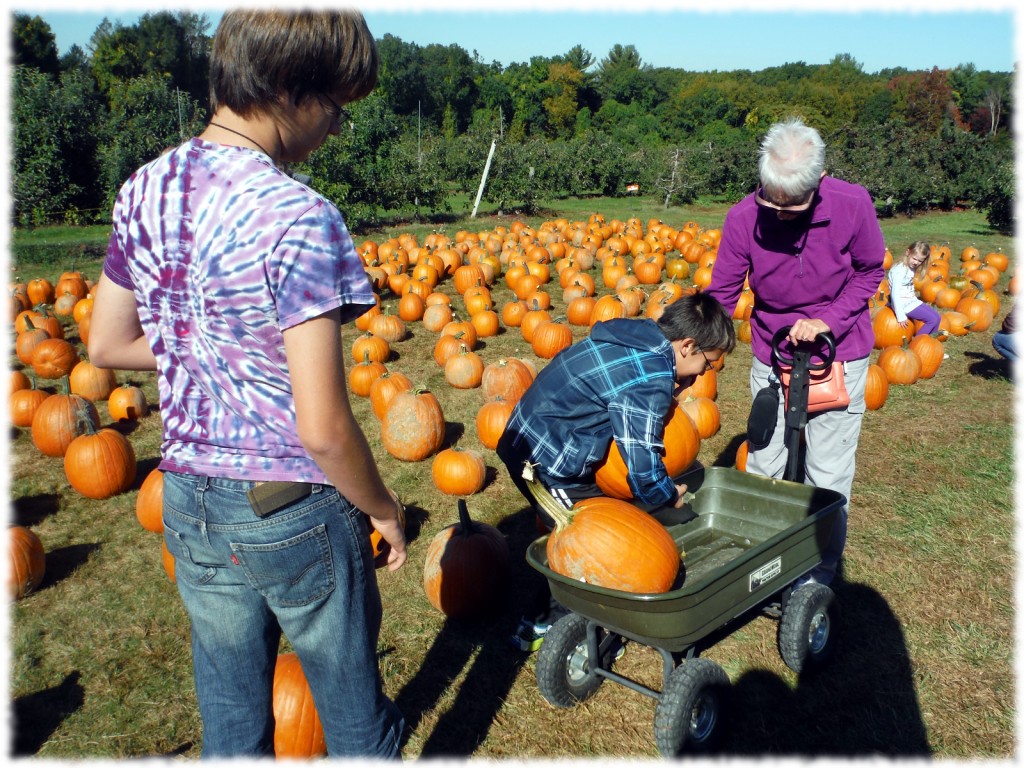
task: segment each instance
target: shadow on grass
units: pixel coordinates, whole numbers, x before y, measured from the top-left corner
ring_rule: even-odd
[[[46,553],[46,571],[41,588],[48,588],[62,581],[73,574],[83,563],[87,561],[91,554],[100,548],[100,543],[83,543],[56,548]]]
[[[731,755],[759,755],[766,754],[823,757],[927,757],[932,754],[915,689],[912,664],[900,624],[882,595],[869,586],[837,580],[833,585],[839,607],[838,644],[835,656],[815,675],[802,675],[795,690],[782,679],[767,670],[750,670],[733,683],[724,753]]]
[[[454,701],[440,717],[422,745],[420,757],[469,757],[486,738],[489,730],[529,655],[512,646],[510,641],[517,619],[526,609],[526,603],[544,587],[544,578],[524,564],[526,548],[537,536],[535,514],[525,503],[522,510],[505,518],[497,527],[509,544],[512,565],[507,595],[495,595],[495,610],[491,615],[474,619],[448,619],[436,637],[416,674],[396,696],[395,701],[406,719],[406,735],[416,731],[425,715],[439,705],[458,678],[465,674]]]
[[[43,745],[66,718],[80,708],[84,702],[84,688],[79,682],[81,675],[77,670],[67,675],[61,683],[53,687],[15,698],[12,704],[12,753],[14,757],[35,755]]]
[[[50,516],[56,513],[60,496],[56,494],[40,494],[31,496],[16,498],[11,501],[11,524],[29,527],[34,527]]]
[[[1001,379],[1012,382],[1012,362],[1002,357],[968,351],[963,353],[965,358],[970,358],[975,361],[969,365],[969,371],[972,375],[987,379]]]

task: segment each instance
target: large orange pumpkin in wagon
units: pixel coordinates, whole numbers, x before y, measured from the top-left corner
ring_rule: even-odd
[[[578,501],[571,510],[564,507],[537,481],[528,465],[523,476],[539,505],[556,523],[546,545],[548,565],[556,573],[597,586],[634,593],[662,593],[671,589],[679,572],[680,555],[670,534],[655,518],[626,501],[603,497],[597,497]]]

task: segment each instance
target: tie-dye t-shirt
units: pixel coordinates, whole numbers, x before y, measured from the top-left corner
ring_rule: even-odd
[[[327,479],[299,442],[282,331],[340,306],[343,323],[357,317],[376,301],[341,214],[330,202],[274,167],[263,153],[193,139],[139,169],[121,188],[113,212],[113,229],[103,269],[109,279],[135,293],[142,327],[157,359],[160,410],[163,422],[162,469],[211,476],[258,480],[299,480],[325,483]]]

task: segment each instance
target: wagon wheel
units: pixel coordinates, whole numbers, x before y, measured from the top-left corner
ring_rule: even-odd
[[[547,701],[556,707],[569,708],[593,695],[605,679],[594,673],[588,657],[587,642],[587,618],[574,613],[569,613],[554,623],[546,634],[538,655],[535,670],[539,690]],[[599,629],[600,637],[599,645],[604,667],[610,670],[618,637]]]
[[[703,753],[711,751],[718,742],[721,731],[720,723],[725,709],[730,682],[724,670],[713,661],[699,657],[687,660],[673,671],[664,687],[655,710],[654,730],[656,746],[664,757],[676,757],[684,752]]]
[[[834,652],[837,636],[837,609],[833,592],[828,586],[812,582],[802,586],[791,595],[783,611],[778,628],[778,648],[783,660],[794,672],[815,671],[825,664]]]

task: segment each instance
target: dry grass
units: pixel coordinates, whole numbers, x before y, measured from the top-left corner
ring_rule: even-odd
[[[834,585],[842,609],[841,650],[823,676],[800,680],[778,658],[774,622],[761,617],[741,626],[705,654],[725,667],[733,683],[726,755],[780,755],[1005,758],[1014,754],[1012,437],[1014,389],[991,348],[989,332],[948,341],[950,356],[934,379],[892,389],[886,406],[865,416],[843,579]],[[36,529],[47,548],[47,577],[40,591],[12,606],[11,690],[16,718],[15,753],[50,758],[198,755],[201,736],[192,687],[187,620],[160,563],[159,536],[143,531],[133,516],[136,489],[157,458],[160,421],[155,409],[129,434],[141,464],[134,490],[104,502],[87,501],[69,489],[59,460],[39,457],[26,431],[11,430],[10,474],[14,519]],[[409,507],[410,561],[400,572],[379,576],[385,603],[380,662],[387,690],[408,719],[406,757],[467,756],[494,758],[654,757],[653,700],[611,682],[573,710],[556,709],[543,702],[533,677],[534,657],[515,651],[507,640],[541,579],[524,562],[525,548],[536,535],[533,518],[494,454],[478,444],[473,419],[483,395],[449,388],[430,356],[435,335],[413,325],[411,338],[396,345],[397,356],[387,365],[428,386],[440,399],[448,424],[447,441],[483,451],[489,467],[488,485],[467,501],[473,518],[495,525],[507,536],[515,564],[506,592],[494,596],[491,615],[473,620],[445,620],[424,598],[421,581],[424,552],[433,534],[456,520],[456,501],[433,488],[429,461],[409,465],[391,458],[379,444],[377,422],[365,399],[352,403],[388,480]],[[703,443],[699,459],[706,465],[732,465],[749,412],[749,347],[740,344],[718,377],[722,430]],[[656,651],[632,645],[615,669],[657,688],[663,667]],[[516,331],[507,331],[481,345],[485,362],[509,355],[537,360]],[[135,374],[152,402],[157,400],[152,378]],[[510,294],[503,284],[494,292],[500,306]],[[721,223],[697,216],[705,227]]]

